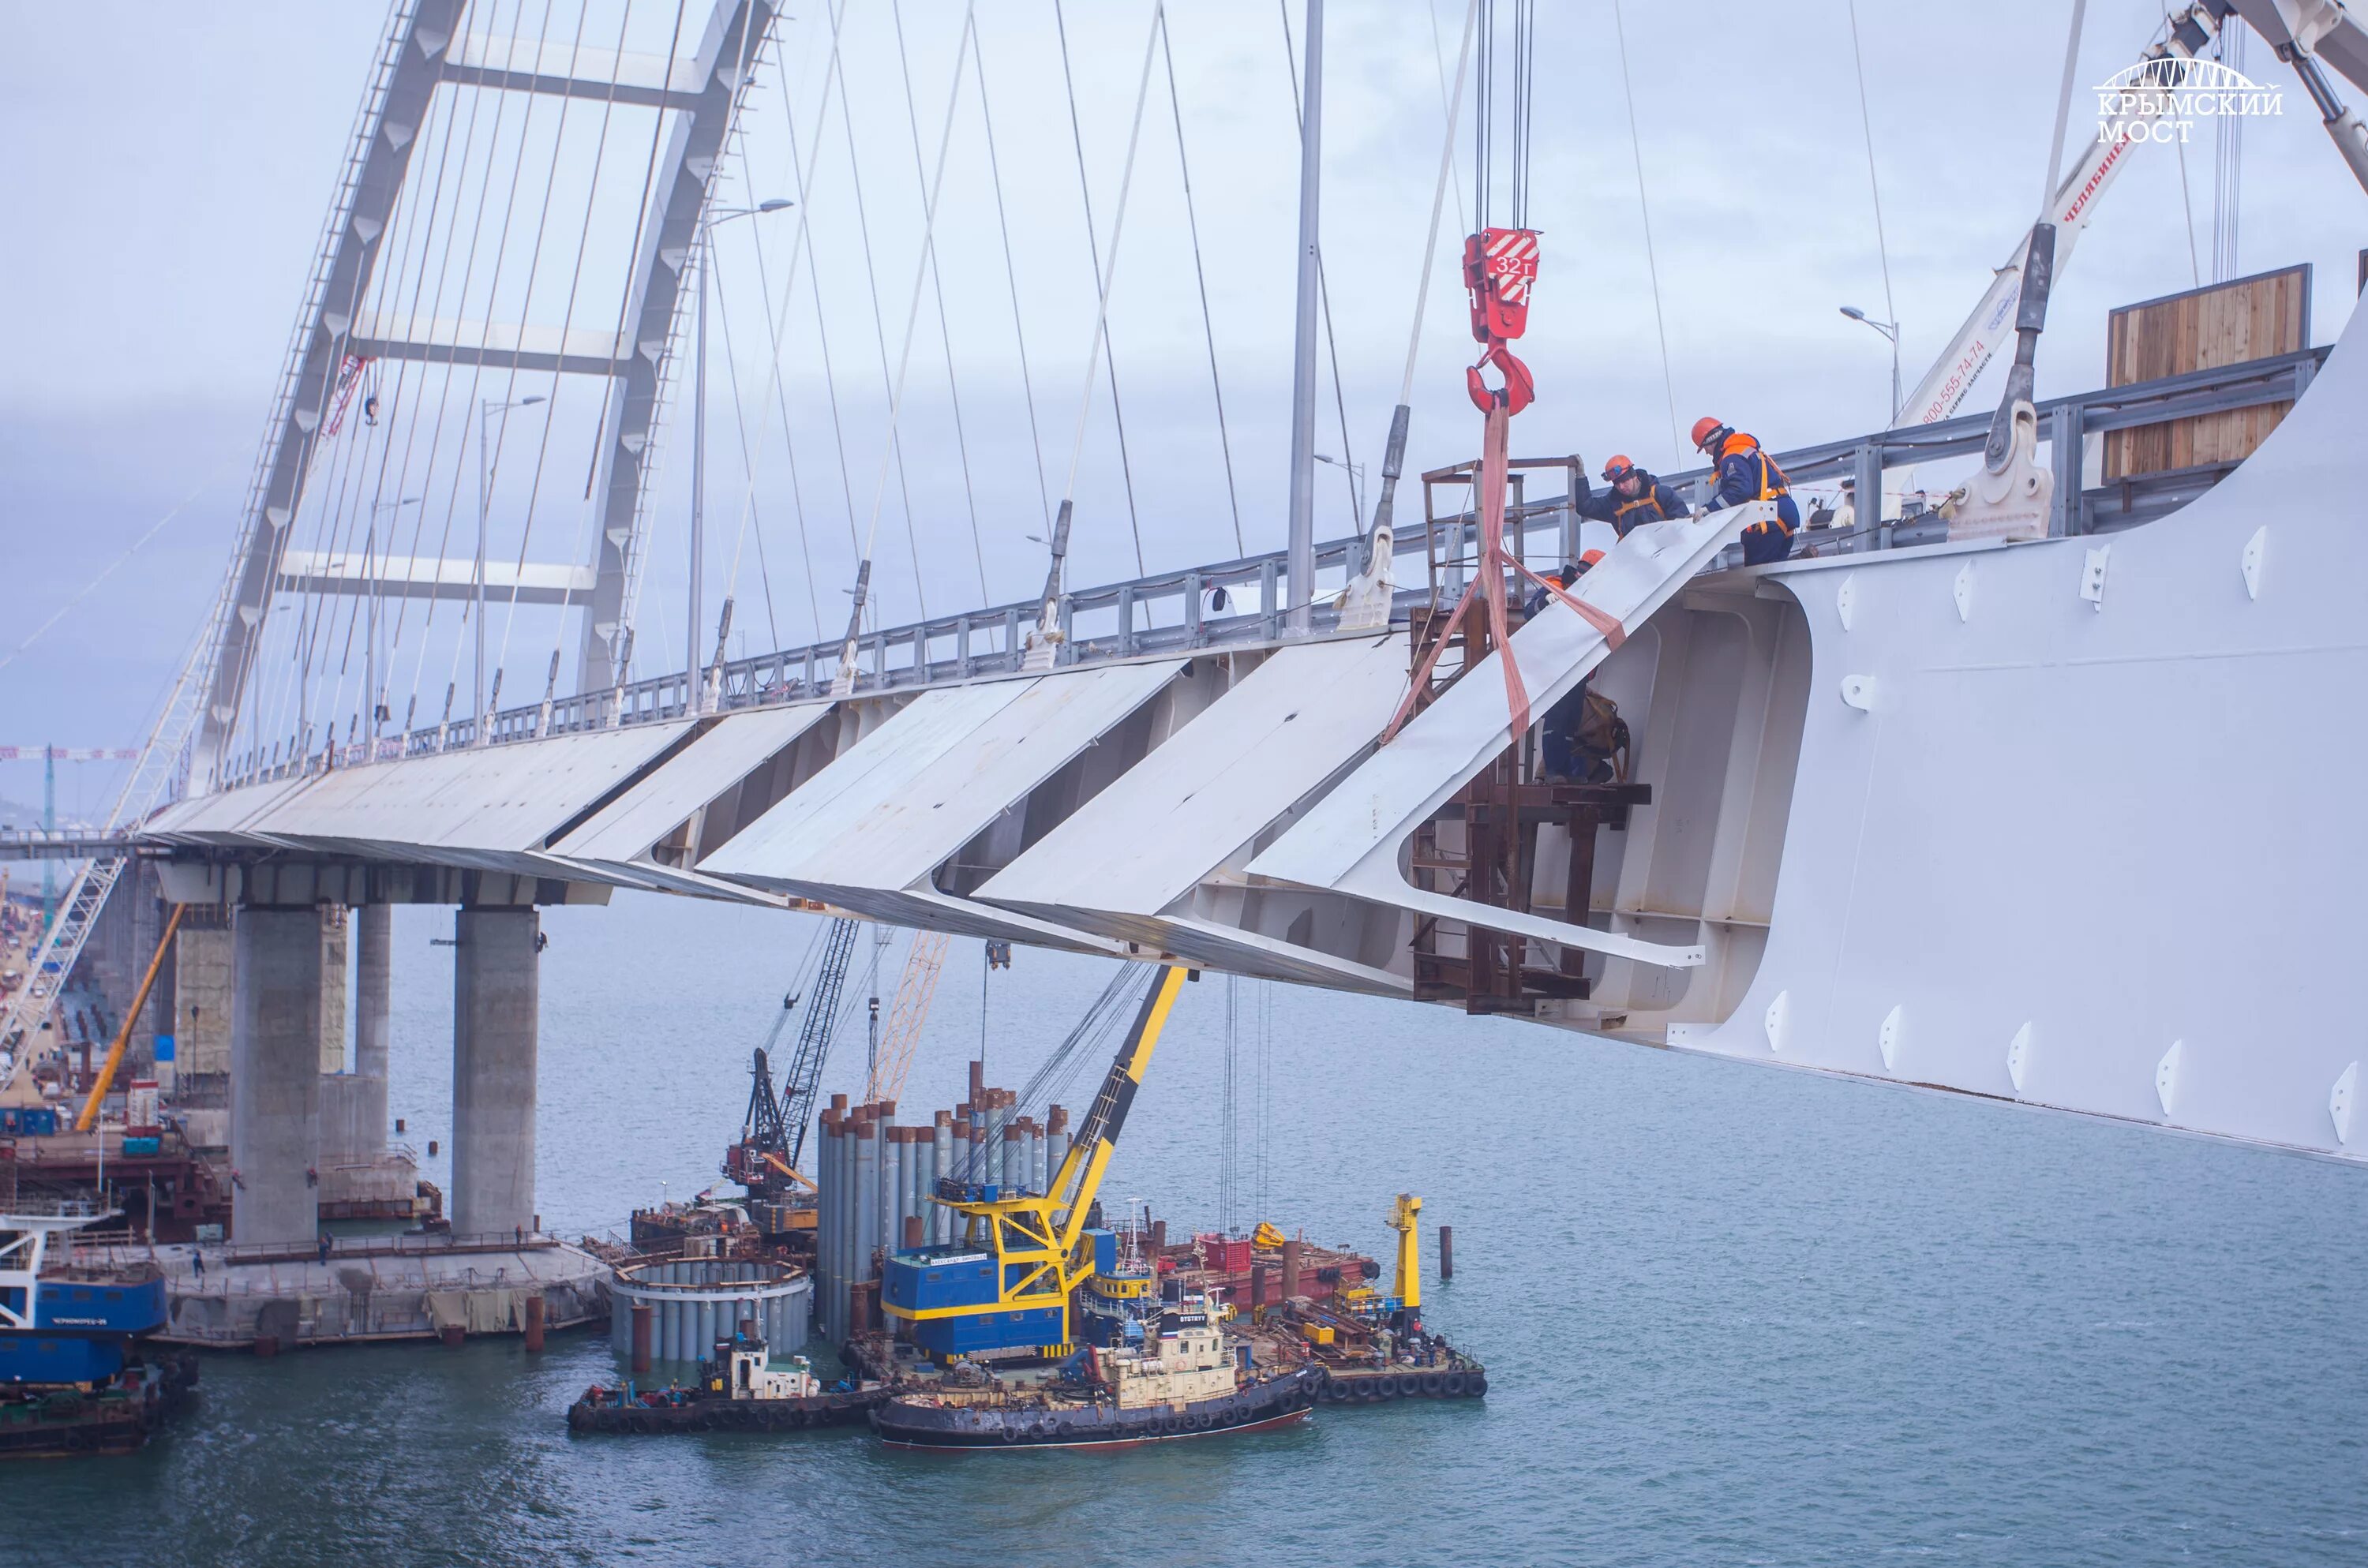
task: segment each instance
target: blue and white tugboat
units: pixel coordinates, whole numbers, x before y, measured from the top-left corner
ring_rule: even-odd
[[[0,1203],[0,1460],[132,1452],[196,1384],[195,1358],[185,1354],[159,1357],[143,1354],[142,1340],[165,1326],[168,1312],[164,1277],[153,1263],[86,1267],[61,1259],[52,1239],[109,1216],[113,1211],[85,1200],[18,1199]]]

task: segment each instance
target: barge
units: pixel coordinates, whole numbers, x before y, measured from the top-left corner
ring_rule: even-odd
[[[593,1384],[567,1411],[571,1431],[645,1434],[693,1431],[750,1431],[776,1433],[861,1423],[891,1392],[884,1385],[856,1381],[853,1386],[825,1387],[813,1373],[804,1356],[791,1357],[785,1368],[772,1367],[768,1345],[750,1320],[730,1339],[717,1342],[713,1358],[702,1362],[697,1383],[641,1391],[630,1382],[618,1389]]]
[[[199,1380],[194,1356],[154,1353],[146,1345],[168,1320],[163,1272],[148,1262],[95,1267],[53,1261],[50,1238],[79,1228],[113,1212],[88,1202],[17,1200],[0,1215],[0,1459],[56,1458],[133,1452],[190,1393]]]

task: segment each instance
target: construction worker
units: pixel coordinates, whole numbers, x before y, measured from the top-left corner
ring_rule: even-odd
[[[1613,778],[1610,746],[1603,744],[1618,723],[1616,707],[1600,697],[1591,697],[1588,682],[1585,679],[1545,711],[1541,725],[1543,773],[1547,778],[1597,784]],[[1591,549],[1577,562],[1562,565],[1546,574],[1547,579],[1566,589],[1601,560],[1604,552]],[[1523,608],[1531,619],[1543,612],[1552,596],[1544,587],[1535,589]]]
[[[1745,529],[1743,539],[1745,565],[1757,565],[1789,558],[1801,520],[1797,506],[1791,496],[1787,478],[1752,436],[1737,432],[1712,416],[1703,416],[1692,428],[1694,444],[1710,458],[1716,472],[1712,506],[1719,510],[1759,500],[1774,501],[1778,515],[1775,524],[1754,524]]]
[[[1599,495],[1590,495],[1580,506],[1581,516],[1612,524],[1621,538],[1640,524],[1689,516],[1689,509],[1670,487],[1623,454],[1612,456],[1601,472],[1611,489]]]

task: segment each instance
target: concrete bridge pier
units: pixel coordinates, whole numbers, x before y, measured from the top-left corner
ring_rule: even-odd
[[[392,962],[392,905],[378,903],[353,908],[353,937],[357,958],[355,1007],[348,1072],[323,1074],[323,1168],[369,1166],[386,1154],[389,1111],[388,1064]]]
[[[317,1167],[320,1142],[320,1027],[323,1003],[322,921],[317,907],[242,906],[235,920],[233,1003],[231,1047],[230,1157],[233,1174],[233,1239],[241,1244],[312,1244],[317,1234]]]
[[[479,1235],[533,1230],[535,1210],[535,1129],[539,994],[540,914],[531,906],[462,906],[456,917],[451,1228],[457,1235]]]

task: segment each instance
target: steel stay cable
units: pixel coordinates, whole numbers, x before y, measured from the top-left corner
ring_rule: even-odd
[[[1110,255],[1101,270],[1095,323],[1071,456],[1064,483],[1064,504],[1074,503],[1076,480],[1091,407],[1093,388],[1106,346],[1109,303],[1113,287],[1143,118],[1159,31],[1164,22],[1164,0],[1155,0],[1151,29],[1147,38],[1135,107],[1113,222]],[[1142,560],[1139,529],[1135,538],[1139,570]]]
[[[583,215],[560,325],[561,341],[564,345],[573,332],[597,204],[594,199],[605,164],[622,71],[625,43],[632,15],[631,0],[620,10],[617,42],[611,57],[611,72],[595,139]],[[554,405],[543,421],[525,507],[523,530],[530,537],[539,508],[541,486],[543,482],[556,421],[555,405],[560,388],[560,371],[553,369],[548,396]],[[585,559],[592,521],[591,508],[587,504],[568,560]],[[480,699],[491,706],[499,685],[500,663],[491,672],[480,672],[479,680],[489,675],[492,678],[472,693],[472,709]],[[471,744],[483,744],[488,727],[484,712],[472,712],[470,725]],[[607,398],[596,426],[593,444],[596,463],[606,427]],[[472,572],[474,597],[484,594],[484,583]],[[488,508],[495,472],[489,464],[486,483]],[[480,615],[491,612],[489,600],[472,608]],[[502,654],[506,657],[508,625],[506,619]],[[623,347],[623,335],[620,334],[614,346]],[[564,633],[565,617],[560,617]]]
[[[493,270],[487,284],[485,326],[469,378],[467,397],[463,401],[463,427],[446,495],[443,524],[435,558],[439,567],[450,544],[452,520],[464,472],[469,422],[484,423],[477,417],[495,304],[499,298],[524,168],[540,95],[529,94],[519,127],[518,150],[512,165],[510,187],[495,244]],[[552,182],[546,177],[518,316],[521,324],[530,318],[534,289],[542,244],[547,232],[552,199]],[[416,709],[418,681],[424,672],[428,628],[433,624],[436,597],[431,594],[421,631],[421,642],[415,664],[409,708]],[[389,663],[401,644],[408,604],[407,595],[397,610]],[[436,456],[440,445],[442,406],[439,406],[438,441],[430,444],[427,480],[423,482],[423,492],[432,483]],[[514,349],[505,389],[505,403],[517,389],[518,351]],[[479,222],[482,227],[484,195],[490,190],[493,151],[489,149],[487,172],[481,185]],[[557,137],[564,137],[566,117],[572,99],[561,97]],[[370,759],[377,758],[376,713],[372,712]],[[553,0],[546,0],[541,31],[547,33]],[[456,680],[461,638],[453,639],[453,667]],[[488,453],[488,494],[495,463]],[[442,405],[449,405],[451,388],[448,378]],[[423,527],[427,507],[423,501],[418,522]],[[555,138],[552,163],[557,166],[557,142]],[[504,408],[502,424],[506,427],[508,410]],[[462,303],[465,310],[467,293],[465,278]],[[497,149],[499,126],[497,119],[495,144]],[[409,728],[407,710],[404,730]]]
[[[896,396],[895,379],[890,369],[879,295],[877,267],[870,238],[868,217],[848,96],[841,93],[839,106],[849,165],[851,195],[855,204],[858,232],[864,258],[864,272],[882,375],[883,390],[889,393],[892,405],[888,456],[895,468],[905,520],[916,593],[921,619],[927,620],[926,591],[918,562],[916,521],[912,513],[907,475],[893,415]],[[871,539],[868,537],[859,562],[857,622],[868,602],[869,571],[873,553]],[[875,537],[880,501],[875,497],[870,531]]]
[[[789,420],[786,401],[780,394],[779,363],[795,285],[797,264],[802,255],[808,264],[809,293],[814,303],[818,344],[832,418],[851,551],[858,545],[850,471],[847,462],[843,426],[821,292],[821,283],[810,228],[814,191],[834,85],[843,87],[839,71],[839,29],[846,9],[843,3],[833,11],[832,44],[812,139],[803,173],[799,172],[794,114],[785,113],[785,127],[790,140],[791,174],[797,184],[800,214],[781,296],[780,318],[774,324],[774,386],[787,444]],[[790,96],[786,71],[777,54],[776,64],[786,105]],[[817,609],[817,639],[821,632]]]
[[[945,305],[941,274],[931,249],[929,269],[944,355],[958,456],[962,476],[982,603],[991,599],[985,575],[979,520],[957,381],[948,314]],[[902,84],[917,181],[924,177],[921,147],[905,40],[902,23],[900,0],[891,0],[891,14],[894,23]],[[949,128],[952,110],[950,103]]]
[[[229,684],[233,691],[244,695],[249,682],[263,666],[265,639],[259,635],[246,640],[240,655],[239,664]],[[313,430],[317,432],[327,419],[329,405],[336,395],[337,378],[334,376],[324,379],[313,410]],[[291,702],[299,706],[302,703],[302,680],[292,674],[281,683],[282,698],[279,706],[282,713]],[[305,452],[297,501],[300,506],[307,486],[303,483],[318,461],[318,437],[311,435],[312,447]],[[357,268],[347,300],[343,303],[349,321],[359,303],[365,272],[376,270]],[[260,734],[256,719],[247,712],[248,705],[240,702],[241,716],[251,736]],[[406,187],[400,195],[404,210],[416,209],[416,201],[406,181]],[[223,758],[230,756],[235,739],[234,733],[223,736]],[[297,632],[290,634],[291,656],[302,641],[302,624]],[[315,537],[317,541],[325,524],[319,520],[322,512],[316,507]],[[385,55],[381,53],[381,69],[392,69]],[[299,618],[301,624],[307,611],[300,608]],[[278,718],[274,716],[272,726],[276,733]],[[297,689],[290,695],[291,683]],[[279,439],[285,440],[284,427]]]
[[[720,670],[735,600],[738,575],[747,536],[752,527],[756,529],[760,573],[773,645],[780,645],[761,525],[756,515],[756,475],[748,447],[746,417],[741,396],[728,312],[722,289],[713,287],[724,322],[726,378],[730,386],[746,487],[740,521],[736,529],[732,562],[725,578],[725,594],[718,622],[715,678],[720,679]],[[693,246],[700,271],[701,304],[713,281],[716,251],[713,231],[717,219],[703,216]],[[746,90],[752,77],[756,46],[755,30],[749,28],[744,37],[736,93]],[[762,233],[754,237],[759,265],[760,301],[766,304],[768,323],[771,315],[769,301],[762,293]],[[743,181],[748,180],[745,137],[740,143],[740,165]],[[775,340],[772,375],[778,377],[779,342]],[[795,493],[795,468],[791,459],[792,496]],[[706,374],[703,358],[697,373]],[[802,506],[799,510],[803,538]]]
[[[493,486],[498,478],[501,448],[506,441],[507,421],[517,398],[521,345],[513,351],[490,452],[483,449],[487,444],[483,405],[478,394],[480,377],[473,373],[463,413],[475,427],[481,448],[482,490],[479,497],[481,527],[490,527],[490,502]],[[574,98],[563,96],[553,133],[550,167],[545,171],[533,244],[528,257],[525,290],[518,311],[521,325],[529,318],[556,190],[559,164]],[[458,451],[437,558],[440,564],[450,547],[452,514],[465,464],[469,430],[464,428]],[[530,97],[527,117],[520,129],[518,152],[512,176],[513,202],[524,166],[535,106]],[[411,704],[416,707],[419,679],[425,671],[427,629],[433,625],[437,600],[432,597],[422,630],[422,644],[415,666]],[[566,70],[571,79],[576,74],[588,13],[579,9]],[[488,325],[493,301],[498,299],[502,262],[507,254],[509,218],[506,215],[494,280],[488,289]],[[448,693],[457,691],[458,670],[467,639],[455,635],[448,672]],[[460,625],[467,627],[478,607],[475,594],[463,601]],[[547,0],[541,30],[547,34],[552,5]],[[612,71],[609,91],[613,98],[617,73]],[[553,369],[552,393],[557,392],[557,370]],[[563,333],[559,345],[564,353],[566,340]],[[482,350],[476,371],[484,369]],[[558,617],[564,630],[566,617]],[[398,642],[402,622],[397,620]]]
[[[899,455],[897,434],[910,357],[924,286],[929,274],[934,241],[934,225],[962,80],[962,74],[973,28],[975,0],[967,0],[945,120],[926,203],[924,227],[901,347],[891,389],[886,441],[859,566],[849,630],[842,653],[842,665],[851,668],[860,619],[866,605],[870,574],[890,467]]]
[[[643,449],[628,460],[636,462],[636,493],[630,536],[620,546],[621,584],[613,653],[631,644],[642,569],[649,552],[638,527],[658,477],[655,465],[643,466],[656,443],[658,406],[653,405]],[[470,734],[472,746],[488,743],[499,706],[498,694],[515,624],[521,579],[537,517],[540,483],[553,422],[546,417],[534,483],[521,534],[516,577],[505,608],[502,634],[493,663],[493,677],[484,691],[486,712],[475,715]],[[571,560],[583,560],[598,522],[594,494],[605,449],[613,438],[608,427],[610,412],[618,399],[603,399],[587,460],[586,479]],[[652,135],[629,256],[639,256],[650,220],[658,156],[667,130],[664,112],[653,116]],[[609,123],[622,71],[622,48],[632,11],[629,0],[620,21],[619,54],[609,85],[596,168],[604,161]],[[618,349],[632,353],[627,318],[635,297],[634,268],[627,267],[613,340]],[[584,229],[564,319],[570,331],[595,202],[587,197]],[[679,0],[667,47],[668,66],[680,56],[686,0]],[[666,344],[658,365],[658,404],[662,406],[674,328],[669,319]],[[621,684],[625,671],[613,670],[617,684]]]
[[[118,570],[131,561],[154,537],[192,505],[200,493],[221,477],[219,470],[205,478],[80,589],[67,597],[51,615],[6,654],[0,654],[0,670],[4,670]]]
[[[484,94],[471,95],[469,112],[461,141],[454,199],[454,213],[442,233],[442,244],[437,258],[435,289],[428,304],[428,320],[443,320],[443,301],[450,280],[452,254],[459,238],[460,221],[457,210],[466,190]],[[364,598],[377,599],[373,577],[370,590],[351,597],[338,675],[324,713],[332,760],[336,756],[335,718],[343,708],[345,685],[353,636],[362,611]],[[367,505],[370,509],[365,532],[364,564],[366,573],[376,573],[375,517],[385,507],[386,461],[382,453]],[[394,508],[400,511],[423,415],[416,403],[406,410],[404,440],[395,474]],[[478,208],[479,223],[471,230],[471,244],[462,266],[462,298],[465,301],[469,275],[473,267],[476,244],[482,233],[483,196]],[[439,397],[430,441],[431,453],[440,433],[445,399]],[[507,106],[505,94],[495,102],[495,136]],[[406,326],[418,322],[416,290]],[[429,233],[422,236],[423,256],[435,234],[432,218]],[[439,162],[439,183],[450,150],[449,139]],[[423,384],[429,379],[424,369],[419,378]],[[454,114],[458,114],[458,94],[454,97]],[[449,393],[449,372],[444,388]]]
[[[1654,304],[1654,312],[1664,378],[1665,396],[1674,454],[1681,463],[1687,449],[1679,436],[1679,422],[1675,411],[1673,380],[1666,334],[1666,320],[1662,301],[1646,185],[1643,165],[1621,0],[1612,0],[1616,40],[1621,62],[1623,97],[1631,135],[1632,158],[1636,177],[1642,223]]]
[[[489,347],[494,301],[497,298],[525,157],[527,131],[531,127],[538,95],[527,95],[518,146],[496,236],[492,276],[488,278],[486,321],[480,337],[479,353],[470,370],[467,405],[473,406],[484,371],[484,351]],[[478,203],[472,223],[470,244],[462,273],[459,310],[467,310],[494,180],[494,165],[497,154],[510,95],[499,96],[484,171],[478,176]],[[447,415],[450,411],[454,377],[449,365],[437,407],[422,482],[418,510],[414,515],[410,560],[417,559]],[[387,688],[386,671],[378,668],[373,661],[366,665],[366,676],[376,676],[379,689],[360,695],[365,712],[366,760],[377,759],[379,715]],[[446,498],[444,527],[438,559],[442,559],[442,543],[449,543],[451,511],[457,502],[463,464],[457,458]],[[399,599],[386,660],[390,667],[400,646],[409,598]],[[384,598],[377,585],[385,575],[382,567],[370,593],[374,605]],[[523,0],[513,11],[514,22],[523,10]],[[416,703],[417,670],[416,664],[413,697]],[[551,0],[546,0],[545,24],[547,28]],[[465,450],[465,413],[462,443]]]
[[[744,540],[752,527],[755,534],[773,646],[780,647],[777,618],[774,612],[768,570],[766,564],[763,528],[757,516],[756,483],[746,412],[736,371],[736,357],[726,291],[722,288],[720,268],[714,274],[717,310],[725,347],[724,364],[727,384],[731,392],[734,430],[745,482],[748,488],[741,536]],[[733,567],[727,577],[725,603],[728,608],[734,601],[740,562],[740,543],[735,541]],[[712,267],[715,260],[712,246],[706,263]]]
[[[1053,514],[1028,356],[1003,190],[984,64],[983,39],[973,39],[973,67],[980,93],[981,113],[1014,324],[1024,400],[1030,424],[1036,477],[1039,482],[1043,520],[1049,530]]]
[[[666,132],[666,115],[662,113],[653,116],[653,131],[641,195],[635,210],[635,225],[628,255],[639,256],[647,225],[655,172]],[[626,341],[635,278],[630,267],[621,289],[615,325],[616,337],[620,345]],[[587,501],[596,484],[602,446],[607,435],[608,410],[604,407],[588,461],[585,492]],[[677,14],[668,48],[669,62],[678,54],[686,0],[677,0]],[[618,74],[621,74],[621,54],[626,22],[630,17],[632,0],[627,0],[620,18]]]
[[[723,136],[719,137],[719,164],[723,142],[733,134],[746,95],[749,92],[754,75],[753,64],[768,32],[760,36],[759,30],[744,25],[741,40],[741,52],[724,110],[726,123]],[[639,589],[648,555],[646,549],[625,563],[626,574],[620,625],[629,628],[637,610]],[[693,262],[702,267],[706,265],[705,245],[710,226],[703,217],[712,200],[715,176],[712,165],[701,182],[700,208],[701,221],[690,248]],[[667,326],[666,358],[659,402],[663,403],[663,389],[675,374],[672,358],[680,312],[679,292]],[[655,487],[655,473],[645,472],[641,475],[642,489],[636,499],[635,517],[639,518]],[[583,528],[591,526],[590,489],[588,485]],[[551,667],[554,680],[562,650],[555,646]],[[685,672],[686,684],[699,677],[694,652],[694,666]],[[674,50],[679,51],[681,14],[678,9]],[[645,178],[644,207],[645,210],[655,186]],[[687,626],[687,635],[695,636],[703,631],[703,626]],[[513,589],[509,612],[514,619],[517,594]],[[504,643],[506,652],[510,624],[506,619]],[[616,671],[618,684],[622,685],[626,671]],[[520,563],[522,571],[526,544],[522,540]],[[651,431],[655,436],[656,415],[653,414]],[[630,629],[625,634],[625,642],[630,647]],[[561,634],[564,639],[564,622],[561,622]]]
[[[823,302],[818,260],[814,257],[811,234],[803,237],[803,248],[808,263],[808,293],[814,304],[819,352],[824,370],[825,389],[831,411],[835,449],[842,482],[842,492],[851,554],[860,551],[850,469],[846,453],[843,416],[837,392],[835,369],[828,345],[827,320]],[[824,128],[818,124],[816,131],[817,148]],[[786,406],[782,411],[786,428]]]
[[[1462,102],[1481,0],[1468,0],[1464,28],[1452,95],[1447,100],[1444,141],[1422,260],[1399,403],[1410,406],[1428,297],[1431,282],[1448,183],[1452,173]]]
[[[794,452],[794,441],[780,364],[794,294],[798,264],[802,255],[811,263],[812,252],[809,235],[811,163],[802,173],[792,95],[780,51],[775,60],[790,152],[789,169],[800,210],[798,227],[793,232],[780,307],[776,311],[761,232],[755,236],[753,245],[773,369],[768,374],[766,415],[778,411],[791,478],[791,493],[800,536],[801,551],[814,639],[822,636],[809,528],[803,504],[802,481]],[[834,14],[834,43],[825,73],[814,141],[816,158],[837,70],[837,19],[843,10]],[[820,350],[836,431],[838,422],[836,388],[825,333]],[[819,292],[809,267],[810,291],[815,294],[818,331],[821,326]],[[854,540],[851,486],[846,492],[851,545]],[[843,487],[847,479],[842,435],[838,444]],[[744,179],[747,158],[743,153]]]
[[[1169,27],[1163,21],[1160,30],[1160,41],[1168,88],[1179,167],[1204,332],[1230,507],[1238,556],[1247,553],[1213,336],[1213,328],[1191,187],[1172,55]]]
[[[780,409],[785,457],[790,475],[789,490],[798,530],[814,638],[818,642],[822,633],[814,574],[810,532],[803,503],[803,479],[797,461],[782,381],[776,376],[771,381],[774,392],[773,404]],[[781,342],[782,333],[776,322],[764,249],[760,239],[754,247],[759,302],[764,312],[768,341]],[[794,264],[797,247],[793,239],[791,261]],[[772,410],[760,408],[760,418]],[[768,616],[771,602],[768,588]]]
[[[267,626],[243,642],[227,686],[239,710],[232,730],[222,736],[221,752],[212,764],[210,783],[220,785],[229,773],[239,726],[243,725],[250,737],[260,733],[256,710],[261,705],[244,702],[249,683],[264,667]],[[402,46],[390,28],[375,57],[372,79],[347,144],[347,160],[338,185],[329,225],[336,224],[337,208],[349,200],[357,142],[376,133],[371,113],[382,110],[383,94]],[[285,448],[286,427],[284,422],[268,434],[246,494],[242,518],[242,544],[271,549],[261,530],[268,527],[267,486],[270,460]],[[231,635],[226,620],[234,611],[235,574],[241,569],[234,560],[229,571],[233,574],[222,586],[214,608],[202,626],[199,636],[210,645]],[[273,411],[294,414],[296,399],[295,369],[283,369],[280,392]],[[318,328],[307,313],[313,301],[310,290],[299,309],[298,334],[308,336]],[[184,679],[198,679],[195,665],[207,657],[208,649],[193,650]],[[325,384],[315,408],[316,430],[334,390]],[[322,274],[325,259],[316,251],[313,267],[326,302],[327,280]],[[363,270],[358,268],[345,305],[351,310],[358,297]],[[144,761],[134,768],[125,787],[129,790],[149,765]],[[308,450],[303,468],[309,473],[313,453]],[[176,775],[182,770],[176,763],[170,770]],[[259,751],[259,746],[251,741],[250,751]],[[328,242],[325,232],[321,247],[325,249]],[[156,738],[152,733],[150,745],[153,750]],[[175,701],[181,687],[176,683]]]
[[[410,278],[410,300],[405,320],[417,320],[435,239],[439,233],[438,219],[444,209],[447,181],[451,173],[455,126],[460,117],[458,94],[447,97],[445,119],[438,140],[438,169],[430,187],[431,195],[416,244],[417,273]],[[309,764],[312,709],[316,694],[313,689],[313,659],[321,650],[323,631],[334,629],[337,606],[332,601],[314,614],[301,668],[295,676],[291,694],[294,722],[292,750],[302,750]],[[358,515],[345,511],[357,497],[340,494],[338,514],[333,520],[324,515],[315,537],[325,540],[334,530],[334,551],[343,557],[348,550],[349,531]],[[404,420],[406,453],[416,434],[419,414],[402,394],[413,373],[411,360],[399,361],[395,378],[395,394]],[[377,476],[367,506],[373,506],[383,493],[387,454],[393,443],[392,428],[377,457]],[[359,596],[352,596],[353,602],[347,606],[349,643],[353,610],[359,608]],[[438,260],[449,265],[451,235],[444,233],[445,247]],[[322,419],[333,393],[324,383],[322,411],[315,419]],[[407,270],[413,259],[406,230],[406,248],[402,263]],[[442,279],[446,267],[439,265],[437,301],[440,303]],[[469,134],[473,134],[476,106],[472,100]],[[461,161],[464,171],[467,161],[467,141],[463,139]],[[400,276],[393,299],[400,300]],[[333,717],[327,720],[334,744]],[[341,700],[341,690],[332,701]]]
[[[1064,76],[1089,253],[1098,285],[1101,283],[1104,270],[1094,221],[1066,35],[1063,0],[1054,0],[1053,6],[1060,45]],[[1109,351],[1109,376],[1121,461],[1121,474],[1134,543],[1138,574],[1145,572],[1128,446],[1126,439],[1113,348]],[[1073,502],[1076,464],[1074,457],[1064,499]],[[1107,287],[1103,287],[1103,307],[1106,311]],[[1155,5],[1155,27],[1158,19],[1158,6]],[[1098,343],[1103,328],[1098,324]]]
[[[1856,80],[1868,165],[1871,201],[1877,234],[1878,253],[1884,290],[1885,315],[1896,335],[1899,318],[1894,298],[1873,135],[1859,25],[1854,0],[1847,0],[1847,12],[1850,27]],[[1898,409],[1893,409],[1893,418],[1897,418]]]

